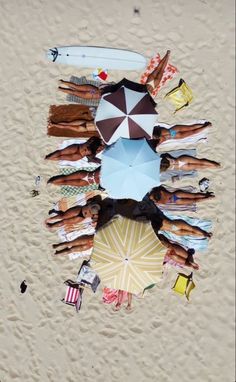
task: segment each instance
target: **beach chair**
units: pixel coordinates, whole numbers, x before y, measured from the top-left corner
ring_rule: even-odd
[[[186,82],[182,79],[181,78],[177,87],[176,87],[166,94],[164,98],[168,99],[174,104],[175,108],[175,113],[183,108],[187,106],[192,102],[193,98],[192,90],[187,86]]]
[[[90,266],[89,260],[84,260],[82,264],[78,273],[77,280],[77,282],[91,287],[92,291],[95,293],[99,284],[100,284],[100,279],[95,270],[93,270]]]
[[[195,285],[192,279],[193,273],[189,274],[191,275],[186,275],[182,273],[178,273],[178,276],[173,287],[172,288],[176,293],[187,296],[186,297],[188,301],[189,300],[189,296],[191,291],[195,288]]]
[[[82,299],[82,295],[84,290],[84,286],[82,283],[78,283],[69,279],[64,282],[65,283],[67,287],[65,295],[65,298],[61,300],[64,303],[69,305],[74,306],[77,312],[81,309]]]

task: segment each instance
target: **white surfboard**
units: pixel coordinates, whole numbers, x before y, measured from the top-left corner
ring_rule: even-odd
[[[58,63],[81,67],[96,68],[108,69],[129,70],[136,70],[144,68],[146,65],[146,58],[142,55],[138,53],[128,50],[122,49],[110,48],[91,46],[67,46],[63,47],[56,47],[48,50],[47,57],[50,61]]]

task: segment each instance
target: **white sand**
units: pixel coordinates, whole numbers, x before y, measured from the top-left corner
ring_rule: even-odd
[[[233,308],[234,278],[233,188],[234,100],[233,86],[234,42],[233,0],[164,0],[102,0],[98,1],[86,0],[0,0],[1,37],[0,41],[1,61],[1,184],[2,219],[1,242],[1,332],[0,382],[57,382],[91,381],[104,382],[122,381],[149,382],[234,382],[234,312]],[[58,238],[45,230],[43,223],[52,202],[59,199],[58,190],[46,188],[46,179],[57,172],[56,165],[43,162],[44,155],[54,149],[60,140],[46,137],[46,122],[49,104],[65,102],[65,96],[56,91],[58,79],[81,74],[91,75],[92,70],[84,70],[48,63],[45,58],[45,51],[54,45],[94,45],[129,48],[151,57],[157,50],[163,55],[168,48],[172,51],[171,62],[179,68],[180,74],[164,88],[157,99],[161,121],[172,123],[204,118],[215,124],[209,137],[209,144],[200,146],[199,154],[222,162],[222,169],[202,174],[210,177],[217,196],[216,200],[202,205],[198,216],[211,218],[214,222],[214,236],[210,243],[208,252],[197,256],[202,269],[193,276],[197,287],[192,293],[190,303],[171,291],[176,272],[170,274],[163,289],[156,289],[145,299],[134,302],[135,310],[130,314],[113,314],[111,307],[101,304],[101,294],[85,293],[82,312],[76,316],[74,309],[61,303],[64,292],[63,280],[76,274],[80,262],[51,258],[51,245]],[[194,91],[195,99],[192,105],[175,116],[171,113],[173,108],[161,97],[176,85],[181,75]],[[31,199],[29,192],[34,186],[34,179],[38,174],[43,177],[40,196]],[[119,80],[124,75],[137,81],[141,73],[110,72],[110,80]],[[19,285],[23,278],[27,280],[28,288],[25,294],[20,294]],[[140,9],[140,16],[133,14],[134,5]]]

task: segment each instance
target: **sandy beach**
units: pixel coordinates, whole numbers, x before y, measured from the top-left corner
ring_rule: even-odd
[[[0,0],[1,39],[0,43],[1,57],[1,168],[1,257],[0,382],[72,382],[76,381],[117,382],[234,382],[234,302],[235,278],[234,227],[234,149],[235,135],[234,112],[234,2],[230,0],[175,0],[109,0],[96,2],[91,0],[37,0]],[[70,261],[66,258],[53,258],[51,244],[58,241],[56,234],[47,231],[43,223],[53,203],[60,199],[59,189],[45,185],[48,178],[58,173],[58,165],[44,161],[44,156],[55,149],[63,139],[46,137],[46,129],[49,105],[66,103],[66,96],[57,91],[59,78],[68,79],[72,75],[91,77],[93,70],[53,64],[46,60],[46,49],[62,45],[94,45],[130,49],[143,54],[149,60],[157,51],[164,55],[167,49],[171,50],[171,63],[179,69],[177,76],[162,89],[156,98],[159,121],[173,123],[199,119],[210,120],[213,125],[207,144],[198,144],[197,155],[221,162],[221,169],[200,173],[199,177],[186,182],[196,186],[203,176],[209,176],[216,198],[200,205],[197,217],[212,219],[213,233],[207,252],[195,255],[201,269],[194,273],[195,288],[189,302],[171,290],[177,274],[176,268],[170,269],[163,284],[152,290],[144,299],[134,300],[134,310],[128,314],[124,309],[116,313],[101,301],[101,289],[95,294],[86,290],[82,309],[78,315],[72,307],[61,303],[65,291],[64,280],[76,276],[81,260]],[[163,99],[164,95],[178,84],[180,77],[186,81],[194,93],[194,102],[174,116],[172,105]],[[109,80],[118,81],[125,76],[138,82],[142,73],[115,71],[109,71]],[[29,192],[35,188],[35,176],[41,176],[40,195],[32,199]],[[19,285],[25,278],[28,288],[25,294],[20,293]]]

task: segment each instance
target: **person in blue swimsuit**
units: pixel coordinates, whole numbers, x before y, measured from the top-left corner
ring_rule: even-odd
[[[175,189],[175,191],[169,192],[164,186],[161,186],[153,188],[149,194],[149,198],[156,204],[161,204],[174,203],[180,205],[191,205],[191,204],[200,202],[206,200],[210,198],[210,199],[215,197],[214,193],[210,192],[203,193],[201,192],[196,192],[194,193],[183,191],[179,189]]]
[[[208,128],[212,126],[211,122],[205,121],[207,122],[197,124],[187,125],[175,125],[170,128],[165,128],[161,126],[155,126],[153,132],[153,142],[155,142],[156,146],[157,146],[164,142],[168,140],[175,139],[181,139],[193,136],[194,135],[201,133]]]

